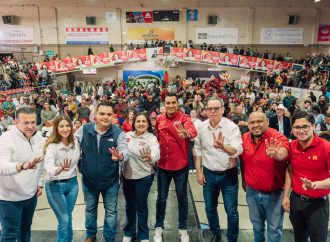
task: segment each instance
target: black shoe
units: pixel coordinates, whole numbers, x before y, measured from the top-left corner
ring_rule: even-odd
[[[211,237],[211,242],[221,242],[221,235],[215,236],[214,234],[212,238]]]

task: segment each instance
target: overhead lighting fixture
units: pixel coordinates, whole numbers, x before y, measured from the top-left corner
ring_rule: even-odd
[[[314,0],[315,3],[322,1],[320,0]]]

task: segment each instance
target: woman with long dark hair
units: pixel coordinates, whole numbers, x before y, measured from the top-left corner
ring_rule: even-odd
[[[74,208],[78,193],[77,170],[77,166],[80,155],[80,147],[78,142],[73,135],[73,127],[70,118],[66,115],[59,115],[54,120],[53,134],[48,139],[45,145],[45,155],[44,166],[47,173],[46,182],[45,184],[47,199],[56,216],[58,221],[57,234],[57,242],[73,242],[72,216],[72,212]]]

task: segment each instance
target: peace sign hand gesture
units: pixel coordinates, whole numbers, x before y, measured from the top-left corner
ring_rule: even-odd
[[[300,178],[303,183],[302,188],[305,190],[310,189],[314,190],[316,189],[316,185],[315,182],[313,182],[310,180],[306,178],[302,178],[302,177]]]
[[[214,132],[213,133],[213,142],[214,142],[213,146],[216,148],[223,149],[224,147],[224,138],[221,132],[220,131],[217,137],[216,136]]]
[[[140,153],[142,157],[143,162],[150,162],[151,160],[151,150],[148,148],[142,148],[141,150],[140,148]]]
[[[277,151],[282,145],[276,138],[271,137],[269,143],[267,139],[265,139],[266,151],[267,156],[272,157],[270,158],[274,158]]]
[[[35,169],[37,168],[37,164],[43,161],[43,158],[41,157],[37,157],[39,158],[36,158],[30,162],[26,163],[23,164],[23,168],[24,170],[31,169]]]
[[[113,148],[109,148],[110,153],[111,152],[113,162],[114,161],[120,161],[124,159],[122,158],[124,158],[122,153],[117,150],[116,148],[112,147]]]
[[[71,166],[72,160],[71,158],[70,160],[67,158],[65,158],[63,162],[63,163],[60,164],[61,167],[57,170],[56,175],[58,175],[63,171],[69,171]]]
[[[177,133],[180,138],[180,139],[184,139],[190,136],[189,135],[189,134],[187,130],[185,129],[184,128],[181,122],[176,122],[175,124],[174,122],[174,127]]]

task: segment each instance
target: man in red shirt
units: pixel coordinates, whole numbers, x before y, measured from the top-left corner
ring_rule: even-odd
[[[157,178],[158,194],[156,206],[156,219],[154,239],[155,242],[162,242],[162,235],[164,227],[164,223],[166,208],[166,203],[170,184],[172,179],[175,181],[176,191],[179,209],[179,230],[181,242],[189,242],[189,237],[187,233],[187,222],[188,204],[187,193],[188,167],[188,156],[190,140],[194,138],[198,134],[189,116],[179,111],[179,106],[176,95],[175,93],[168,93],[165,99],[164,106],[167,112],[157,117],[157,125],[156,123],[157,136],[160,146],[161,156],[158,165],[158,173]]]
[[[249,214],[250,220],[253,226],[254,236],[254,242],[265,242],[265,220],[267,225],[268,242],[278,242],[282,241],[283,218],[283,211],[281,206],[285,176],[285,172],[287,167],[286,158],[288,155],[289,143],[287,138],[275,129],[269,128],[269,122],[265,114],[261,112],[254,112],[249,115],[248,123],[249,131],[242,136],[243,144],[243,152],[241,156],[241,162],[243,185],[246,192],[246,197],[249,210]]]
[[[290,143],[289,166],[289,172],[286,176],[285,187],[282,205],[285,211],[289,213],[289,217],[293,227],[295,239],[296,242],[307,242],[309,236],[311,242],[327,242],[329,211],[329,205],[328,194],[330,193],[329,186],[325,186],[321,183],[327,183],[330,179],[330,142],[319,137],[315,133],[315,120],[312,114],[302,111],[297,111],[292,118],[292,130],[294,135],[297,139]],[[314,189],[305,189],[310,187]]]

